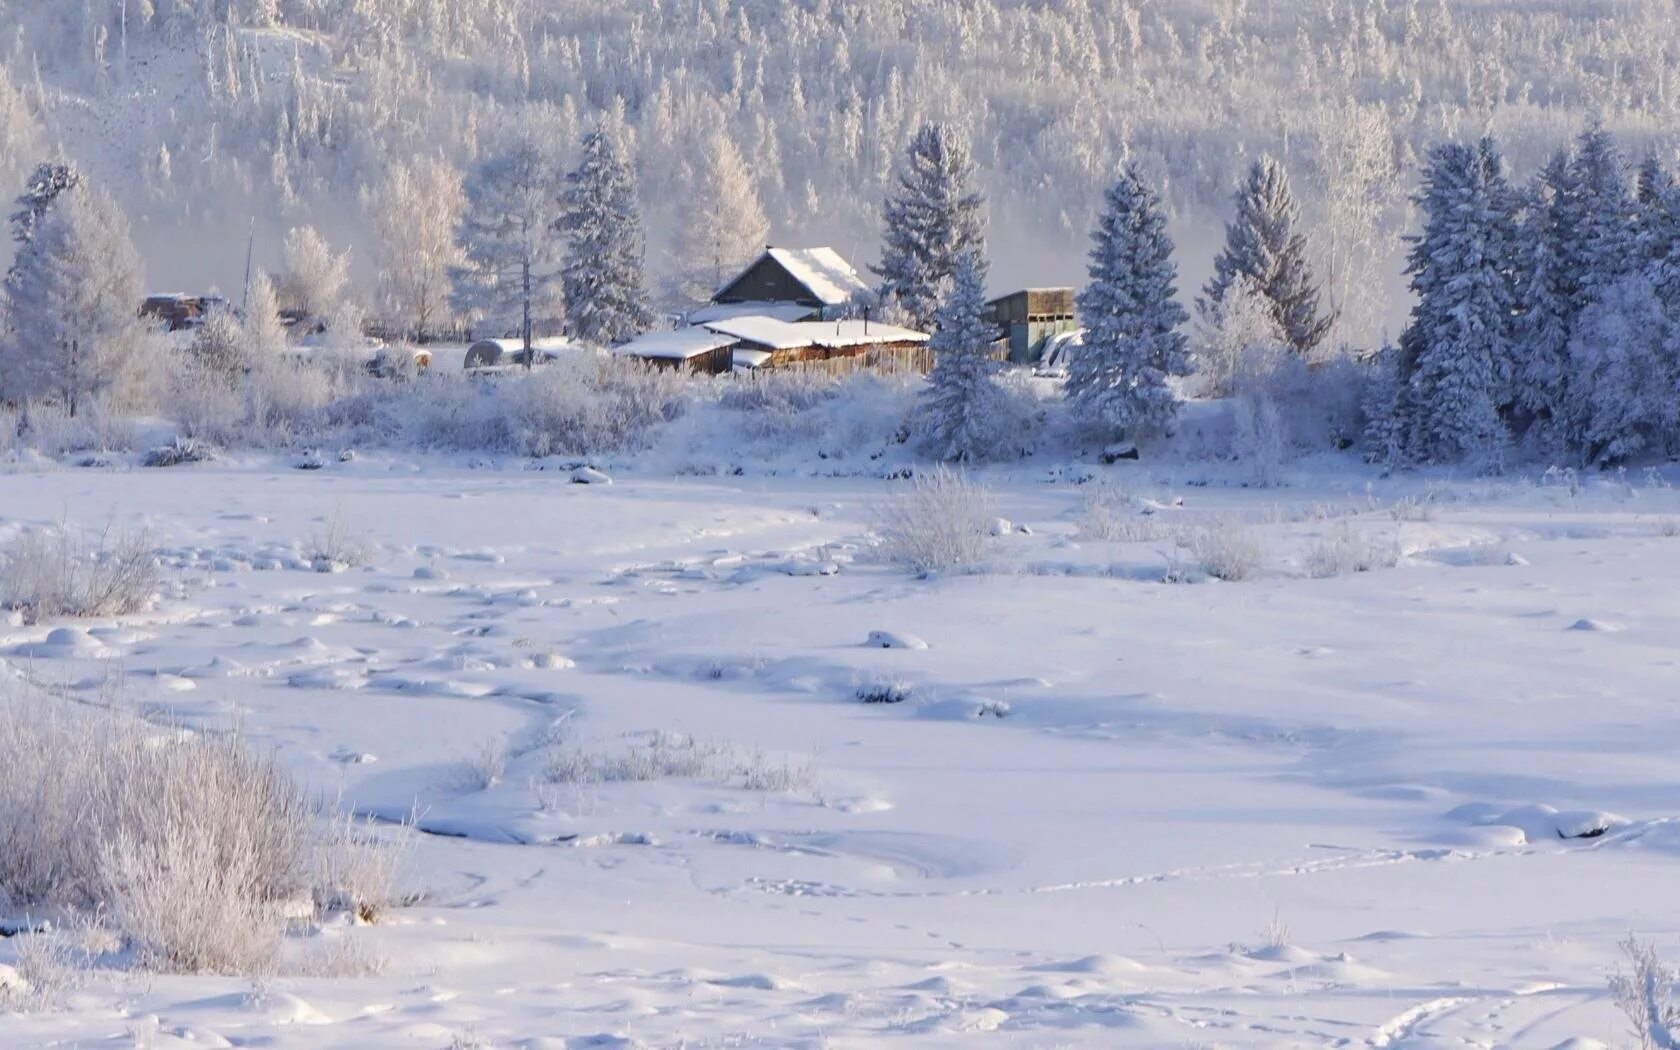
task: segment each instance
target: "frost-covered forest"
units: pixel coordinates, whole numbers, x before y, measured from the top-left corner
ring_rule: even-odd
[[[464,172],[515,128],[549,139],[573,154],[586,128],[605,111],[622,109],[640,182],[654,271],[671,277],[710,139],[721,132],[744,156],[777,243],[831,243],[862,266],[879,245],[879,208],[901,146],[926,119],[946,119],[967,131],[989,200],[990,238],[1010,249],[993,274],[997,285],[1074,283],[1101,195],[1129,155],[1158,183],[1181,245],[1210,247],[1232,185],[1254,156],[1269,151],[1291,168],[1347,339],[1371,344],[1402,317],[1399,240],[1417,167],[1433,141],[1497,134],[1516,173],[1526,176],[1595,114],[1633,156],[1672,149],[1677,106],[1672,4],[1666,1],[1460,3],[1420,0],[1190,0],[1178,3],[891,0],[649,0],[609,5],[571,0],[30,0],[0,6],[0,182],[14,186],[46,147],[60,146],[97,180],[120,189],[155,283],[190,288],[238,284],[249,221],[257,219],[259,261],[275,269],[284,231],[307,222],[341,243],[363,244],[369,223],[359,196],[393,165],[437,158]],[[1190,251],[1184,271],[1198,281],[1212,252]],[[368,279],[374,252],[356,251],[357,276]]]

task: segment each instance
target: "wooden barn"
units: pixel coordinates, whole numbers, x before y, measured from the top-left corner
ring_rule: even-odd
[[[1052,336],[1076,330],[1079,326],[1075,302],[1075,291],[1071,288],[1033,288],[1018,291],[990,301],[987,319],[998,326],[1001,340],[1007,342],[1007,359],[1013,362],[1027,364],[1036,363],[1043,354],[1047,342]]]

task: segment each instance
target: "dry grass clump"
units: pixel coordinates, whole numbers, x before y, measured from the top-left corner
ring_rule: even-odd
[[[142,531],[120,531],[108,527],[90,542],[65,523],[54,528],[22,534],[0,558],[0,607],[20,611],[26,624],[63,617],[97,617],[125,615],[141,611],[150,605],[161,578],[149,535]]]
[[[151,967],[189,972],[262,973],[274,964],[290,921],[313,910],[347,907],[368,918],[392,901],[395,862],[372,851],[346,827],[322,836],[315,804],[270,755],[259,753],[239,734],[215,735],[165,730],[131,717],[76,709],[50,697],[0,692],[0,855],[0,895],[18,905],[69,908],[98,914]]]
[[[966,476],[942,466],[929,473],[915,475],[908,488],[876,507],[876,530],[880,541],[878,552],[883,559],[920,575],[977,564],[983,559],[992,538],[992,527],[996,519],[989,491]]]
[[[1378,536],[1368,535],[1349,521],[1339,521],[1306,549],[1303,559],[1303,566],[1308,575],[1315,578],[1324,578],[1394,567],[1399,561],[1400,551],[1397,533],[1388,533]]]
[[[616,753],[567,748],[556,752],[546,770],[547,783],[572,785],[635,782],[641,783],[672,779],[689,779],[736,785],[749,790],[776,793],[803,793],[812,789],[817,774],[812,763],[770,759],[761,749],[743,749],[731,743],[657,730],[641,745]]]
[[[1207,576],[1230,582],[1237,582],[1253,578],[1263,571],[1268,559],[1268,550],[1263,536],[1258,530],[1234,518],[1220,518],[1205,525],[1182,530],[1179,535],[1178,544],[1189,551],[1194,562]]]

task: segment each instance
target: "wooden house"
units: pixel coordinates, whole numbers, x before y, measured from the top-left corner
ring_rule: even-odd
[[[746,314],[773,316],[786,321],[825,319],[849,312],[852,305],[870,295],[870,289],[855,269],[832,248],[791,249],[771,247],[716,291],[709,306],[695,312],[689,319],[691,324]]]

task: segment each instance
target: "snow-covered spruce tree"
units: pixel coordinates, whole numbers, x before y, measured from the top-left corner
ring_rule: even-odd
[[[1636,219],[1634,200],[1628,188],[1624,161],[1610,134],[1596,124],[1580,134],[1570,170],[1580,199],[1580,224],[1575,234],[1576,247],[1571,264],[1579,275],[1579,307],[1586,308],[1595,293],[1616,283],[1636,267],[1635,239]]]
[[[458,314],[475,319],[487,335],[514,333],[520,337],[527,369],[533,364],[532,339],[541,331],[557,329],[562,311],[559,265],[561,243],[555,227],[562,215],[560,198],[562,174],[557,156],[536,140],[526,137],[485,158],[468,177],[465,188],[466,200],[457,236],[466,264],[452,269],[453,305]]]
[[[922,126],[913,138],[898,177],[898,189],[883,206],[883,249],[880,264],[871,268],[882,280],[880,291],[883,300],[901,308],[910,324],[925,328],[932,324],[942,291],[942,283],[954,275],[959,259],[970,251],[984,252],[983,211],[984,199],[979,190],[968,141],[951,125],[932,121]]]
[[[423,342],[448,320],[448,270],[460,260],[454,234],[462,202],[461,180],[455,169],[437,160],[424,160],[413,165],[395,164],[377,186],[363,194],[363,205],[374,227],[385,316],[412,337]]]
[[[568,327],[580,339],[601,344],[619,343],[649,328],[654,320],[644,289],[644,240],[632,168],[611,128],[603,124],[585,135],[579,167],[568,174],[561,227],[567,244],[562,276]]]
[[[1013,397],[996,381],[997,364],[990,355],[997,328],[985,320],[984,262],[975,251],[961,257],[949,293],[937,312],[935,330],[928,344],[936,362],[918,399],[913,421],[914,431],[930,454],[943,461],[970,462],[1018,456],[1026,452],[1029,422]]]
[[[1179,330],[1189,317],[1176,298],[1176,267],[1160,201],[1134,166],[1127,166],[1105,196],[1105,207],[1094,233],[1089,268],[1090,283],[1076,298],[1080,319],[1086,330],[1083,347],[1073,356],[1065,389],[1073,412],[1106,436],[1118,433],[1135,439],[1165,428],[1179,407],[1168,378],[1191,373],[1186,338]]]
[[[1581,200],[1567,152],[1560,151],[1541,170],[1530,187],[1523,222],[1518,230],[1520,250],[1517,284],[1519,311],[1515,324],[1513,355],[1513,395],[1516,406],[1528,422],[1528,439],[1538,452],[1557,458],[1576,445],[1570,401],[1569,343],[1579,312],[1579,275],[1573,264],[1581,222]]]
[[[1372,371],[1361,406],[1365,419],[1363,438],[1367,457],[1370,461],[1390,466],[1400,465],[1407,461],[1408,424],[1411,414],[1408,385],[1402,380],[1399,348],[1385,345],[1371,361]]]
[[[1429,154],[1424,189],[1418,200],[1426,218],[1423,234],[1415,238],[1406,269],[1418,299],[1402,341],[1402,378],[1409,384],[1411,453],[1424,462],[1451,462],[1472,458],[1491,465],[1510,438],[1501,411],[1507,395],[1514,296],[1509,268],[1510,194],[1490,144],[1478,148],[1450,142],[1433,148]]]
[[[12,236],[18,247],[19,255],[30,244],[38,226],[61,195],[82,185],[85,179],[73,163],[56,161],[40,163],[26,182],[22,194],[17,198],[16,207],[10,218]]]
[[[1215,260],[1215,273],[1205,287],[1197,309],[1204,317],[1214,314],[1240,280],[1245,280],[1267,301],[1290,346],[1304,354],[1321,344],[1335,322],[1334,316],[1320,312],[1320,290],[1311,272],[1305,236],[1298,231],[1299,210],[1282,165],[1267,155],[1253,163],[1246,180],[1236,194],[1237,217],[1226,226],[1226,243]]]
[[[1569,346],[1581,452],[1586,461],[1599,464],[1615,463],[1646,450],[1664,450],[1673,435],[1677,418],[1676,387],[1677,373],[1673,356],[1675,319],[1667,315],[1652,283],[1644,273],[1632,273],[1599,290],[1581,314]]]
[[[675,244],[673,272],[678,276],[680,298],[689,303],[705,303],[722,283],[762,250],[770,229],[753,174],[731,139],[720,133],[709,135],[689,192]]]
[[[135,311],[144,294],[141,261],[130,237],[128,222],[112,198],[101,190],[85,186],[62,196],[34,222],[26,250],[21,252],[4,293],[9,335],[0,368],[0,398],[53,398],[74,416],[104,396],[120,397],[132,390],[147,365],[139,345],[145,332]]]

